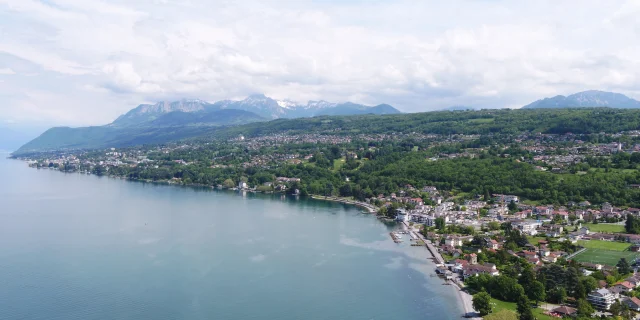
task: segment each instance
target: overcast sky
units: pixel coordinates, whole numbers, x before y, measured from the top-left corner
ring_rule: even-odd
[[[354,0],[297,1],[117,0],[0,0],[0,123],[45,123],[55,125],[87,125],[104,124],[141,103],[184,98],[198,98],[210,101],[242,98],[251,93],[263,93],[273,98],[300,101],[320,99],[336,102],[350,101],[367,104],[388,103],[405,112],[427,111],[457,105],[480,107],[518,107],[543,97],[594,89],[622,92],[638,100],[640,92],[640,1],[513,1],[485,0],[463,1],[376,1]]]

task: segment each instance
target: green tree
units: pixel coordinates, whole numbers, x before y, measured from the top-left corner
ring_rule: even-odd
[[[236,183],[232,181],[234,180],[228,179],[227,179],[221,184],[226,188],[232,188],[236,186]]]
[[[587,317],[594,313],[595,311],[593,307],[584,299],[578,299],[576,303],[577,307],[576,309],[579,316],[583,316]]]
[[[444,218],[440,217],[439,217],[435,219],[435,225],[436,229],[441,230],[441,231],[445,229],[445,222]]]
[[[618,300],[612,304],[609,309],[609,313],[610,311],[614,316],[618,316],[622,314],[627,310],[629,309],[627,305],[624,303],[622,303]]]
[[[531,300],[535,301],[535,304],[538,305],[539,301],[544,301],[546,298],[546,293],[544,284],[539,281],[534,281],[528,286],[527,291],[528,296]]]
[[[517,313],[518,311],[519,320],[534,320],[535,318],[533,315],[531,306],[530,302],[527,297],[523,294],[518,298],[517,303]]]
[[[631,267],[627,261],[626,258],[621,258],[617,264],[616,266],[619,274],[621,275],[625,275],[631,273],[632,270]]]
[[[566,289],[562,287],[558,287],[551,290],[550,290],[549,294],[550,302],[561,304],[566,300],[567,296]]]
[[[594,290],[598,287],[598,283],[596,279],[594,277],[590,276],[585,276],[587,277],[583,277],[580,281],[582,284],[586,292],[588,293]]]
[[[640,233],[640,219],[639,219],[635,217],[631,214],[627,214],[625,225],[625,229],[626,233],[635,234],[636,234]]]
[[[487,292],[484,290],[474,295],[473,296],[473,308],[480,313],[481,316],[484,316],[492,312],[491,297]]]
[[[512,200],[508,205],[508,209],[511,213],[512,212],[517,210],[517,204]]]

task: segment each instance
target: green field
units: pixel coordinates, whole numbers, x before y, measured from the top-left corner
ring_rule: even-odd
[[[493,312],[489,315],[483,318],[486,319],[501,319],[499,320],[508,319],[517,319],[516,307],[516,303],[506,302],[492,298],[491,302],[493,303]],[[533,313],[535,317],[539,320],[550,320],[556,318],[543,314],[544,310],[541,308],[533,308]]]
[[[638,256],[640,256],[640,253],[633,252],[627,251],[614,251],[598,249],[588,249],[582,253],[581,253],[571,259],[580,262],[584,262],[607,265],[611,266],[615,266],[621,258],[625,258],[631,263]]]
[[[592,223],[586,224],[586,223],[582,226],[589,228],[590,232],[595,232],[616,233],[621,233],[625,232],[624,225],[612,224],[590,224]]]
[[[333,165],[335,171],[341,170],[340,169],[346,162],[345,158],[343,157],[344,158],[334,160]]]
[[[632,245],[629,243],[598,240],[579,240],[578,243],[581,246],[591,249],[598,249],[614,251],[624,251]]]
[[[527,236],[527,238],[530,244],[534,245],[538,245],[538,242],[541,240],[546,240],[546,238],[545,237],[541,237]]]

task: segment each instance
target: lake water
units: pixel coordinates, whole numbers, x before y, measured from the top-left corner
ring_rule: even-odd
[[[273,195],[258,195],[139,183],[94,176],[28,168],[25,162],[4,159],[6,155],[0,155],[0,319],[311,319],[459,319],[462,314],[453,287],[443,285],[440,279],[431,276],[434,266],[427,258],[426,249],[392,242],[387,234],[391,228],[357,208],[334,203]]]

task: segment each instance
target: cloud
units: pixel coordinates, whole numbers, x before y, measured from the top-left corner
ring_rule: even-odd
[[[370,104],[389,103],[405,111],[427,111],[455,105],[483,107],[518,107],[542,97],[591,89],[618,91],[640,99],[640,45],[630,40],[640,35],[640,21],[634,18],[640,7],[634,1],[540,1],[520,3],[508,1],[396,1],[390,2],[253,0],[232,2],[196,0],[139,0],[135,1],[63,0],[0,0],[0,66],[9,70],[24,70],[16,61],[27,63],[39,73],[37,80],[0,86],[0,104],[12,109],[11,114],[27,117],[34,113],[58,122],[85,124],[106,123],[141,102],[187,97],[215,100],[242,97],[259,91],[273,97],[297,100],[323,99],[334,101],[351,101]],[[12,92],[30,92],[32,97],[1,98]],[[43,103],[33,95],[55,97],[57,104]]]
[[[250,260],[253,262],[261,262],[265,260],[266,258],[266,256],[262,254],[258,254],[258,255],[250,257]]]
[[[12,75],[16,74],[15,71],[14,71],[10,68],[0,68],[0,75]]]

